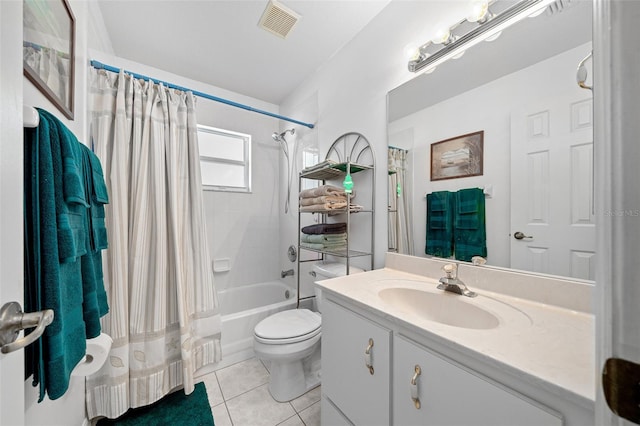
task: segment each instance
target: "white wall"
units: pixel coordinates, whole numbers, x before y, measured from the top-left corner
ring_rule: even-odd
[[[384,264],[384,254],[387,249],[387,149],[386,101],[387,92],[413,77],[407,70],[403,50],[408,43],[431,38],[427,31],[436,27],[440,18],[445,22],[455,22],[458,16],[464,16],[465,2],[436,1],[419,2],[393,1],[352,40],[286,98],[280,106],[282,115],[299,116],[306,121],[318,124],[313,131],[321,159],[325,158],[328,148],[343,133],[356,132],[363,134],[373,146],[376,160],[375,233],[374,268],[381,268]],[[296,220],[282,228],[288,240],[297,239]],[[357,238],[368,238],[370,227],[366,225],[356,230]],[[311,279],[304,272],[301,276],[306,289],[311,289]]]
[[[591,42],[516,72],[390,123],[389,128],[390,137],[409,131],[413,131],[413,146],[404,148],[411,149],[413,162],[411,166],[414,181],[412,199],[414,210],[414,231],[415,253],[424,256],[426,224],[426,194],[435,191],[456,191],[460,189],[493,185],[494,197],[486,199],[486,218],[488,261],[491,265],[510,267],[510,184],[510,150],[511,142],[510,113],[524,106],[552,100],[557,94],[572,90],[579,96],[586,94],[575,83],[576,64],[591,50]],[[481,176],[430,182],[430,145],[438,141],[484,129],[484,172]]]
[[[308,99],[317,99],[317,113],[312,119],[317,122],[316,132],[321,158],[336,137],[347,131],[357,131],[364,134],[375,146],[377,165],[376,230],[375,266],[383,266],[383,255],[387,248],[386,201],[387,196],[386,155],[387,140],[386,113],[386,94],[415,76],[406,70],[406,60],[402,52],[407,44],[430,39],[428,31],[438,26],[436,19],[449,23],[447,16],[463,16],[464,2],[415,2],[393,1],[349,43],[294,91],[281,105],[281,113],[288,115],[296,114]],[[414,214],[416,254],[424,253],[424,218],[426,205],[424,195],[428,192],[460,185],[464,187],[481,186],[487,183],[496,186],[496,197],[487,201],[488,214],[489,254],[493,264],[508,266],[508,204],[509,182],[508,163],[509,151],[497,142],[508,140],[509,122],[504,119],[505,110],[486,108],[498,104],[499,100],[512,104],[523,91],[538,92],[545,84],[528,83],[529,90],[518,88],[517,92],[509,92],[500,88],[488,89],[490,95],[480,89],[468,92],[468,98],[457,98],[449,104],[445,102],[434,108],[439,110],[424,123],[399,127],[395,125],[389,129],[391,134],[414,127],[415,146],[411,155],[415,160]],[[449,137],[485,129],[485,157],[484,176],[446,182],[429,182],[429,144]],[[575,67],[588,50],[582,49],[580,58],[571,57],[571,84],[575,84]],[[482,99],[469,105],[461,105],[461,100]],[[541,74],[539,78],[546,79],[548,74]],[[458,110],[452,114],[453,104]],[[444,126],[434,126],[441,121]],[[454,127],[456,121],[461,125]]]

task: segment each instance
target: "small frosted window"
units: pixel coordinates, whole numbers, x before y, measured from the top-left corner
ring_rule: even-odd
[[[199,149],[201,164],[201,174],[203,187],[207,190],[244,192],[250,192],[251,184],[251,169],[250,165],[251,149],[251,136],[226,130],[198,125],[198,133]]]
[[[200,157],[209,157],[239,161],[244,161],[244,140],[235,136],[203,131],[199,132],[200,152]]]
[[[207,182],[208,185],[219,186],[224,186],[238,188],[242,188],[246,186],[243,166],[230,164],[212,162],[205,160],[201,160],[201,172],[203,180]]]

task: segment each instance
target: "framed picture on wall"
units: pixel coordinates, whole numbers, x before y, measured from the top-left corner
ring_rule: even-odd
[[[483,175],[483,143],[484,131],[479,131],[448,139],[431,144],[431,181]]]
[[[24,75],[69,119],[74,119],[74,61],[75,39],[75,19],[67,0],[23,0],[23,61]]]

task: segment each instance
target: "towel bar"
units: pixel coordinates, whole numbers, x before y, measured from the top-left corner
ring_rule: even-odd
[[[39,124],[39,115],[36,109],[30,106],[23,105],[23,127],[30,128],[36,128]]]

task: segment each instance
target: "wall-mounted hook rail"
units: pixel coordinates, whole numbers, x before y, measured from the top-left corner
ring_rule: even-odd
[[[589,90],[593,90],[592,86],[587,86],[586,82],[588,75],[587,68],[585,64],[588,60],[592,58],[593,52],[590,52],[578,65],[576,77],[579,87]]]

